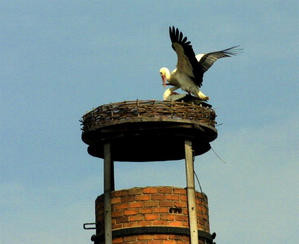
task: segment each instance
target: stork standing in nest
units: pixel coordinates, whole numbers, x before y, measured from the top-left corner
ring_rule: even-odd
[[[172,85],[173,87],[166,90],[163,95],[163,99],[167,100],[168,97],[174,93],[174,91],[180,88],[200,99],[205,101],[210,98],[198,89],[201,87],[203,80],[203,75],[214,63],[218,58],[230,57],[237,54],[238,50],[236,46],[219,51],[212,52],[204,54],[195,55],[190,41],[187,40],[187,37],[184,37],[182,32],[179,31],[178,28],[173,27],[169,27],[169,33],[172,44],[172,48],[175,50],[178,59],[176,67],[171,73],[168,68],[164,67],[160,68],[160,73],[162,80],[164,86],[168,85]]]

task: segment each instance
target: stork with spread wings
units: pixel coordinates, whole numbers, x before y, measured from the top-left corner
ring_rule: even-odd
[[[201,87],[203,80],[203,75],[218,59],[226,57],[230,57],[237,54],[239,50],[236,46],[219,51],[212,52],[204,54],[195,55],[190,41],[187,40],[187,37],[184,37],[183,33],[178,30],[178,28],[173,27],[169,27],[169,33],[172,44],[172,47],[175,51],[178,59],[176,68],[171,73],[168,68],[164,67],[160,68],[160,73],[162,80],[164,86],[168,85],[172,85],[173,87],[166,90],[163,96],[164,100],[167,100],[167,97],[171,95],[175,90],[180,88],[200,99],[205,101],[210,98],[198,89]]]

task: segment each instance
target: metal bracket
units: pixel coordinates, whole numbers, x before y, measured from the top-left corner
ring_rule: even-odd
[[[96,229],[96,223],[84,223],[83,225],[83,229],[86,230]]]
[[[182,208],[178,207],[174,206],[176,207],[173,207],[169,208],[169,213],[182,213]]]

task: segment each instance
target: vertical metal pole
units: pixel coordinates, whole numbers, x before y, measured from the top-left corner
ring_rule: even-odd
[[[108,244],[112,244],[112,233],[111,212],[111,200],[112,180],[111,178],[112,174],[112,167],[113,163],[112,162],[111,151],[111,147],[110,143],[105,143],[104,148],[104,213],[105,233],[105,243]]]
[[[191,141],[186,139],[185,142],[185,163],[186,173],[187,189],[188,211],[189,220],[190,232],[190,236],[191,244],[198,244],[198,237],[197,218],[196,207],[195,194],[194,173],[194,166],[192,148],[192,143]]]
[[[111,172],[110,177],[111,181],[110,185],[111,183],[111,191],[114,191],[115,190],[115,186],[114,171],[114,162],[112,156],[111,157]]]

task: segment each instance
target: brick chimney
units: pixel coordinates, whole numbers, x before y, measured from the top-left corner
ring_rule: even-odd
[[[189,236],[189,226],[187,200],[186,189],[167,186],[160,186],[156,187],[133,188],[124,190],[114,191],[111,194],[112,225],[113,243],[127,243],[131,244],[144,243],[160,244],[181,243],[190,243]],[[210,234],[207,196],[203,193],[196,192],[197,223],[199,234],[199,244],[211,243],[213,237]],[[96,200],[96,224],[97,222],[96,234],[98,238],[98,243],[104,243],[104,195],[100,195]]]

